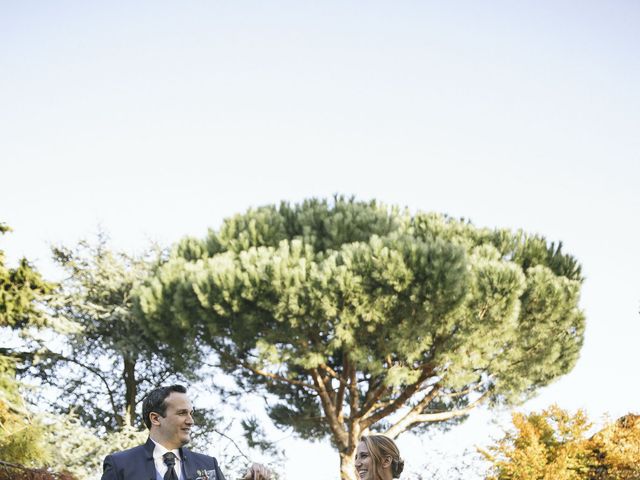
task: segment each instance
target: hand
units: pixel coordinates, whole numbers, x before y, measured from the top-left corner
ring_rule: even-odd
[[[271,473],[269,469],[265,466],[261,464],[257,463],[253,463],[242,478],[242,480],[271,480]]]

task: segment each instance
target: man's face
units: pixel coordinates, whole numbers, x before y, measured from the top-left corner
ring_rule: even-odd
[[[165,417],[152,413],[150,417],[152,422],[153,433],[152,438],[169,450],[179,448],[186,444],[190,441],[190,430],[194,423],[192,415],[193,413],[193,407],[186,394],[178,392],[171,392],[165,400],[166,409],[166,413]]]

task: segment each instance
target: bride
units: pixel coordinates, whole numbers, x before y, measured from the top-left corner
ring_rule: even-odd
[[[383,435],[370,435],[366,436],[362,436],[356,450],[355,461],[355,468],[360,480],[391,480],[399,477],[404,467],[404,462],[400,457],[399,451],[394,441]]]

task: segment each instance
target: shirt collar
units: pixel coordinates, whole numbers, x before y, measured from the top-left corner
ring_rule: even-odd
[[[155,445],[154,452],[153,450],[153,455],[154,459],[161,458],[166,453],[170,451],[174,453],[179,461],[181,461],[180,449],[174,449],[170,450],[165,447],[151,438]]]

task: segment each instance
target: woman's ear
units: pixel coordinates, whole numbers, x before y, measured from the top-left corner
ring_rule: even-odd
[[[390,468],[392,464],[392,457],[390,456],[385,456],[382,461],[381,463],[381,467],[384,468]]]

